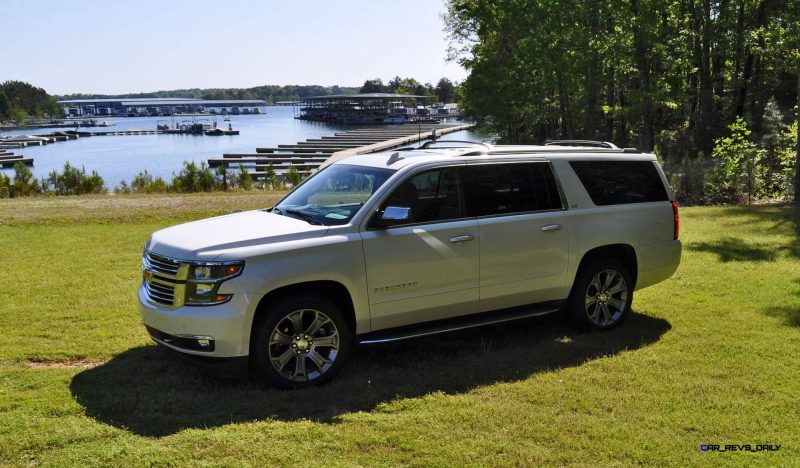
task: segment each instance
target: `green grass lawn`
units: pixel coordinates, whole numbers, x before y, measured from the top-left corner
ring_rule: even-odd
[[[391,344],[359,347],[342,375],[325,387],[299,391],[279,391],[248,382],[209,377],[152,344],[139,320],[136,302],[142,245],[151,232],[161,227],[214,214],[272,205],[278,194],[116,196],[0,200],[0,454],[0,465],[142,465],[146,464],[355,465],[720,465],[793,465],[800,454],[800,209],[784,207],[682,208],[683,262],[673,279],[637,293],[630,321],[614,332],[577,334],[553,317]],[[767,453],[702,453],[700,444],[781,444],[780,451]]]

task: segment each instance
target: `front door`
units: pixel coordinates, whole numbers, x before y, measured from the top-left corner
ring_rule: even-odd
[[[445,167],[414,174],[398,185],[382,204],[379,214],[389,206],[410,208],[410,217],[406,223],[383,229],[367,229],[362,234],[365,257],[372,329],[376,330],[474,313],[477,309],[479,290],[479,245],[477,220],[466,216],[464,194],[464,165]]]

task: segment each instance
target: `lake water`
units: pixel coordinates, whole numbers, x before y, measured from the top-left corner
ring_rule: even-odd
[[[36,177],[47,176],[53,169],[62,170],[65,162],[84,167],[89,174],[94,169],[102,176],[108,189],[112,189],[124,179],[129,183],[136,174],[146,169],[152,174],[170,180],[173,174],[180,170],[185,160],[199,163],[213,157],[221,157],[223,153],[254,153],[256,147],[275,147],[279,144],[292,144],[310,138],[317,138],[353,128],[295,119],[293,106],[272,106],[267,108],[267,114],[231,116],[233,128],[240,131],[240,135],[226,136],[182,135],[145,135],[88,137],[45,145],[9,150],[15,153],[34,158],[33,172]],[[113,127],[80,128],[83,131],[113,131],[132,129],[155,130],[157,123],[172,122],[178,124],[192,117],[177,116],[170,117],[112,118],[99,117],[98,120],[114,123]],[[53,128],[5,131],[1,135],[43,134],[65,129]],[[445,139],[479,140],[487,137],[469,132],[458,132],[446,136]],[[220,116],[217,122],[220,127],[227,128],[227,123]],[[212,123],[214,116],[204,117],[203,123]],[[13,175],[13,169],[3,169],[4,174]]]

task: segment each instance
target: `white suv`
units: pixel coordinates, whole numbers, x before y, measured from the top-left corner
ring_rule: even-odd
[[[238,213],[179,225],[156,232],[146,243],[143,259],[143,280],[139,293],[143,321],[153,339],[161,345],[208,362],[245,364],[268,382],[288,388],[328,382],[344,364],[354,344],[387,341],[561,311],[574,326],[605,331],[620,324],[631,310],[634,291],[668,279],[679,265],[681,250],[677,204],[655,156],[603,143],[566,141],[542,146],[493,146],[482,144],[442,147],[443,142],[414,149],[350,157],[330,164],[290,192],[274,208]]]

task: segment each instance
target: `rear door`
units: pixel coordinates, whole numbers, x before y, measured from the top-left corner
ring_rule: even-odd
[[[529,162],[476,163],[468,165],[468,184],[470,188],[468,200],[469,214],[477,217],[480,245],[480,273],[479,312],[565,298],[569,240],[560,192],[550,164],[543,162]]]
[[[401,206],[411,209],[411,219],[405,224],[383,229],[366,229],[362,234],[366,266],[372,330],[374,330],[474,313],[477,309],[478,297],[479,253],[477,220],[466,216],[464,192],[466,166],[462,164],[429,170],[410,175],[406,180],[397,185],[381,206],[379,213],[388,206]]]

